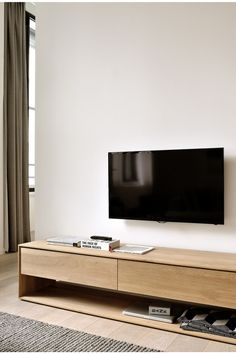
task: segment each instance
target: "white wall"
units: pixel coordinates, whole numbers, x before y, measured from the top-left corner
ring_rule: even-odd
[[[236,120],[236,3],[102,3],[39,3],[37,7],[36,109],[37,113],[36,138],[36,238],[57,235],[75,234],[86,237],[92,234],[117,236],[124,242],[144,243],[165,246],[211,250],[236,251],[236,146],[235,142]],[[155,222],[114,220],[108,218],[107,151],[115,151],[207,147],[225,146],[225,226],[175,223],[159,224]]]
[[[3,252],[3,74],[4,52],[4,4],[0,2],[0,254],[4,253]]]

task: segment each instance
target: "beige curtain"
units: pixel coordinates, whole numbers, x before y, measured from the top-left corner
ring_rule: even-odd
[[[30,240],[29,205],[28,170],[28,120],[27,75],[26,35],[25,26],[25,8],[24,3],[5,3],[4,6],[4,103],[4,150],[5,178],[4,182],[5,194],[4,200],[5,204],[4,228],[5,250],[11,252],[17,251],[18,244],[26,242]]]

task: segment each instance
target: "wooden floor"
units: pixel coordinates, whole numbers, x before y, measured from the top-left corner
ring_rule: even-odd
[[[236,346],[192,337],[148,328],[119,322],[82,314],[21,301],[18,299],[17,254],[8,254],[0,256],[0,311],[18,315],[33,319],[74,329],[94,334],[125,341],[144,346],[169,352],[236,352]]]

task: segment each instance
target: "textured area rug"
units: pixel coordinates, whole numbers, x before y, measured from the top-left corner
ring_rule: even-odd
[[[124,342],[89,334],[82,332],[33,320],[5,313],[0,312],[0,352],[156,352],[156,350]]]

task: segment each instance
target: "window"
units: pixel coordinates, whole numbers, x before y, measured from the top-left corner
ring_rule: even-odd
[[[29,128],[29,135],[28,139],[29,145],[29,190],[34,192],[35,186],[35,31],[36,27],[35,22],[35,17],[27,12],[26,15],[26,32],[27,36],[28,66],[28,106]]]

